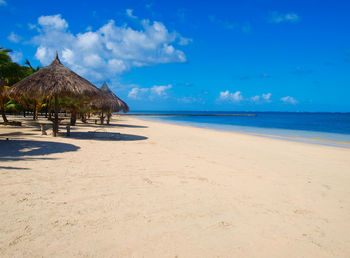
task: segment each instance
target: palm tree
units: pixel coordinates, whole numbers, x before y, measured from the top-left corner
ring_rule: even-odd
[[[16,113],[20,112],[23,108],[16,100],[12,100],[8,101],[5,105],[5,110],[8,111],[16,112]]]
[[[12,62],[11,58],[9,54],[12,50],[0,47],[0,79],[2,79],[2,85],[0,85],[0,111],[2,115],[4,122],[9,123],[6,117],[5,108],[5,104],[8,100],[4,93],[7,88],[12,85],[39,70],[40,69],[39,65],[37,68],[33,68],[30,62],[27,59],[25,63],[26,66],[22,66],[17,63]],[[24,100],[20,103],[23,108],[23,113],[25,117],[25,112],[28,108],[28,104],[30,104],[29,100]],[[41,108],[41,105],[39,106],[34,103],[33,119],[35,120],[38,107]],[[9,85],[6,88],[5,85]]]
[[[8,87],[4,85],[11,85],[20,80],[23,75],[21,66],[19,64],[12,62],[11,58],[8,54],[12,51],[11,50],[0,47],[0,81],[1,79],[0,86],[0,110],[4,123],[8,123],[8,120],[6,116],[5,109],[5,104],[7,99],[5,95],[5,91]]]
[[[70,123],[73,127],[76,124],[77,116],[78,113],[82,113],[85,111],[82,109],[84,105],[83,106],[84,102],[83,99],[68,97],[66,97],[61,99],[62,104],[66,109],[68,111],[71,113],[71,118]]]
[[[0,77],[0,110],[4,123],[8,123],[8,120],[6,116],[4,101],[5,103],[5,98],[4,93],[6,88],[5,83]]]
[[[0,47],[0,65],[4,65],[10,63],[11,61],[11,57],[10,59],[9,53],[13,51],[12,50],[6,49],[2,47]]]

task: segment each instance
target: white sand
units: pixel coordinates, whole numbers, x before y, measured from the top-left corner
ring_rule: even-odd
[[[32,128],[22,129],[0,126],[0,257],[7,257],[261,257],[350,257],[350,149],[323,146],[272,139],[236,133],[224,132],[125,118],[116,123],[137,127],[113,126],[80,126],[73,130],[72,138],[43,136]],[[100,128],[100,133],[88,134],[83,131],[94,131]]]

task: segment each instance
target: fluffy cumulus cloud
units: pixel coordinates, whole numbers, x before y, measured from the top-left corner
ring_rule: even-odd
[[[15,33],[13,32],[12,31],[8,37],[8,40],[12,42],[17,43],[21,40],[21,37]]]
[[[294,98],[290,96],[285,96],[287,97],[282,97],[281,100],[282,102],[288,104],[292,104],[294,105],[298,103],[298,101]]]
[[[272,94],[270,93],[265,93],[267,94],[258,95],[251,97],[251,101],[255,102],[256,103],[264,103],[271,102],[271,98]]]
[[[223,92],[220,92],[220,95],[219,100],[226,101],[235,102],[239,102],[243,100],[243,96],[241,92],[239,91],[237,91],[233,93],[227,90]]]
[[[298,14],[294,13],[285,13],[285,14],[277,12],[271,12],[269,16],[269,22],[273,23],[277,23],[277,24],[285,22],[294,23],[295,23],[301,20]]]
[[[186,62],[186,57],[182,50],[176,49],[176,46],[184,43],[184,39],[178,32],[169,32],[163,23],[156,21],[152,22],[148,20],[140,20],[141,29],[136,30],[126,25],[119,26],[112,20],[95,31],[90,31],[74,34],[69,31],[67,21],[59,15],[39,16],[37,27],[39,34],[32,39],[32,43],[38,47],[35,56],[43,65],[48,65],[54,57],[56,49],[59,53],[62,61],[77,73],[94,81],[106,80],[114,76],[128,71],[133,67],[149,66],[161,63]],[[132,11],[130,8],[128,12],[132,16]]]
[[[145,96],[145,94],[149,92],[149,88],[141,88],[135,87],[130,90],[128,94],[128,98],[135,99],[140,99],[140,98]]]
[[[265,93],[260,95],[256,95],[251,97],[248,97],[244,98],[242,93],[240,92],[242,91],[231,92],[228,90],[220,92],[220,94],[218,100],[222,102],[241,103],[241,102],[257,104],[263,104],[270,103],[272,102],[271,98],[272,94],[270,93]]]
[[[158,96],[163,97],[167,95],[166,90],[167,92],[167,90],[172,88],[172,85],[162,86],[158,86],[156,85],[151,88],[151,93],[152,93]]]
[[[56,15],[48,16],[43,16],[39,17],[38,22],[39,25],[46,29],[57,30],[63,30],[67,28],[68,28],[68,23],[62,18],[60,14]]]
[[[146,98],[150,99],[161,98],[163,99],[168,97],[167,91],[172,88],[172,85],[168,84],[170,85],[162,86],[164,85],[159,86],[155,85],[153,87],[149,88],[145,88],[135,87],[130,90],[128,94],[128,98],[135,99],[139,99]]]

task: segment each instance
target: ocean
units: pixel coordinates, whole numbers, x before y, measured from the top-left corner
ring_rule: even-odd
[[[326,113],[296,112],[206,112],[178,111],[166,112],[143,111],[141,112],[131,112],[130,115],[138,115],[139,118],[193,126],[197,127],[239,132],[268,137],[319,144],[341,147],[350,148],[350,113]]]

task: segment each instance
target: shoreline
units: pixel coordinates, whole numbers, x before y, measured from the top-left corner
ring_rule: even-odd
[[[107,257],[267,257],[346,257],[350,251],[350,238],[348,232],[350,205],[349,175],[350,162],[348,149],[286,141],[230,132],[121,117],[114,117],[110,126],[78,123],[71,131],[71,137],[40,136],[39,127],[28,119],[23,128],[0,126],[0,218],[0,257],[7,257],[70,257],[74,256]]]
[[[346,148],[346,149],[350,148],[350,141],[338,140],[331,139],[325,137],[325,135],[334,137],[339,136],[346,136],[350,137],[350,135],[346,134],[332,133],[315,131],[299,130],[286,129],[274,128],[256,127],[246,126],[237,126],[222,124],[214,124],[197,122],[175,121],[169,121],[156,118],[142,117],[137,117],[137,119],[154,122],[164,123],[183,126],[187,126],[197,128],[219,131],[229,132],[269,138],[302,143],[320,145],[333,147]],[[292,133],[296,134],[300,134],[303,136],[293,136]],[[286,135],[281,135],[282,132],[287,133]],[[268,132],[258,132],[260,131],[270,131]],[[275,134],[272,132],[275,131]]]

